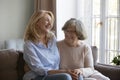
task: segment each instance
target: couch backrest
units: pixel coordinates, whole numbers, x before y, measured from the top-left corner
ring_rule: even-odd
[[[18,71],[16,70],[17,66],[17,63],[19,55],[15,50],[11,49],[7,50],[0,50],[0,80],[18,80],[18,73],[17,75]]]
[[[17,51],[13,49],[6,49],[4,50],[0,50],[0,80],[22,80],[22,78],[24,74],[24,66],[23,53],[21,51]]]
[[[24,40],[22,39],[13,39],[9,40],[6,40],[5,43],[5,49],[11,49],[23,51]],[[97,62],[98,56],[98,50],[96,46],[91,46],[92,51],[93,55],[94,64],[98,63]]]

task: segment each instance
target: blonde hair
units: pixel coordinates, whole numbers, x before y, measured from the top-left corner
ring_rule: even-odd
[[[84,28],[85,28],[82,22],[81,21],[74,18],[72,18],[66,22],[62,29],[63,30],[65,31],[66,30],[70,27],[75,27],[75,29],[77,36],[79,40],[84,40],[88,37],[87,36],[86,32]]]
[[[28,40],[35,42],[38,42],[39,41],[41,36],[38,32],[36,26],[37,21],[43,17],[46,15],[44,14],[48,14],[51,18],[51,26],[53,26],[54,22],[54,17],[52,12],[51,11],[39,10],[41,11],[34,12],[30,19],[26,28],[25,34],[24,35],[24,39],[25,41]],[[54,36],[52,32],[50,31],[47,36],[47,38],[52,38]]]

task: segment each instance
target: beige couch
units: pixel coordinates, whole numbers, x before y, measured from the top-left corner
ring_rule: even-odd
[[[22,78],[24,74],[24,66],[23,53],[20,51],[19,51],[12,49],[6,49],[4,50],[0,50],[0,80],[22,80]],[[94,60],[95,68],[96,69],[106,76],[108,76],[108,77],[112,79],[110,80],[120,80],[120,76],[119,78],[120,72],[120,67],[113,66],[101,64],[99,64],[95,61],[97,61],[97,49],[94,45],[92,48]]]

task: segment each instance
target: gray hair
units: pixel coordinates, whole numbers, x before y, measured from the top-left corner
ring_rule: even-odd
[[[65,24],[62,29],[64,31],[68,29],[70,27],[75,27],[76,33],[78,37],[79,40],[84,40],[88,37],[87,36],[84,25],[81,21],[74,18],[72,18],[68,20]]]

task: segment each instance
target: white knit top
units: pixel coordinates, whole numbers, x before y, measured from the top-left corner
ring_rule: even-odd
[[[91,48],[90,46],[83,42],[80,42],[80,46],[76,47],[69,47],[64,41],[63,39],[62,41],[60,41],[56,44],[58,44],[58,46],[60,53],[60,60],[61,58],[60,65],[60,69],[81,69],[83,72],[83,76],[86,77],[87,77],[94,73],[94,69],[93,65],[94,67],[93,62],[93,58]]]

